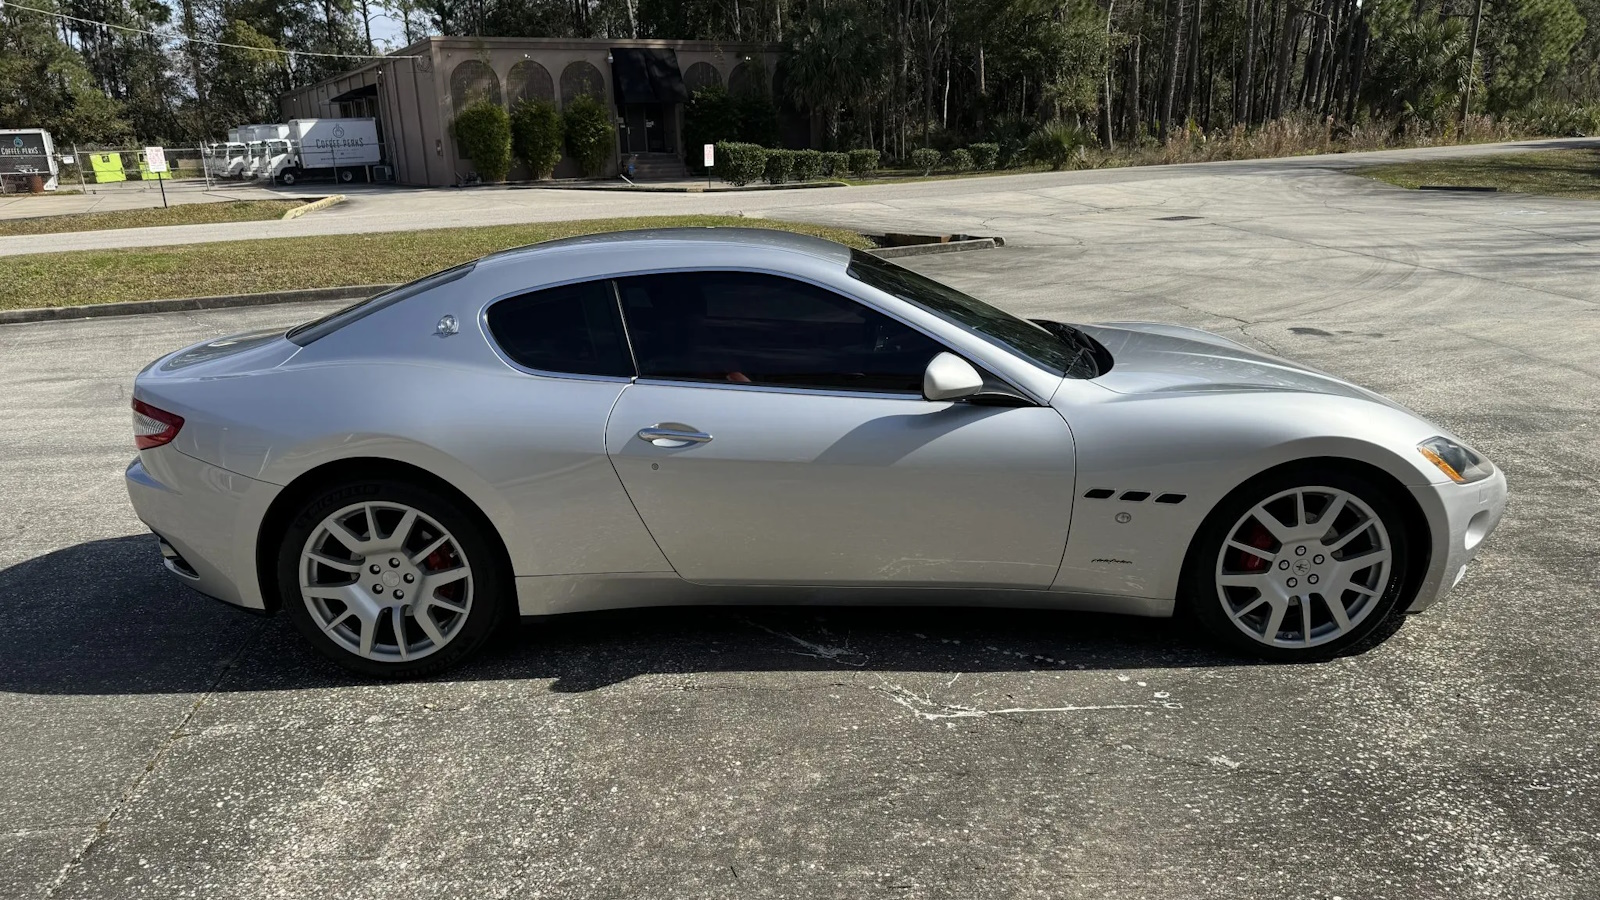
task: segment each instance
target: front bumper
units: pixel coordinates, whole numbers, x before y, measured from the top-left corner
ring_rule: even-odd
[[[258,526],[277,487],[213,466],[166,446],[144,451],[127,466],[125,481],[135,513],[157,535],[165,567],[183,582],[208,596],[248,609],[265,610],[256,570],[255,547]]]
[[[1463,485],[1451,482],[1413,486],[1410,490],[1427,517],[1432,535],[1430,563],[1426,576],[1409,610],[1415,612],[1425,610],[1444,597],[1464,576],[1468,565],[1489,535],[1498,525],[1504,511],[1508,490],[1503,472],[1497,467],[1491,476],[1478,482]]]

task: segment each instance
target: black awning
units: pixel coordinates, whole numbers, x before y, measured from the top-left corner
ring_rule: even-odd
[[[348,102],[367,97],[376,97],[378,92],[376,83],[353,88],[332,98],[327,102]]]
[[[650,48],[613,48],[611,52],[614,90],[616,103],[681,103],[689,99],[674,50]]]

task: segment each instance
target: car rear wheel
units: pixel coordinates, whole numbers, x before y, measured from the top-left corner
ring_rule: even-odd
[[[1238,650],[1276,660],[1310,660],[1331,657],[1373,635],[1401,609],[1410,559],[1406,528],[1401,512],[1376,485],[1356,475],[1342,472],[1302,470],[1271,476],[1235,492],[1222,502],[1202,527],[1186,573],[1186,594],[1196,616],[1219,640]]]
[[[476,650],[494,630],[508,601],[510,580],[504,575],[496,547],[476,518],[453,499],[427,489],[397,481],[375,480],[350,483],[318,493],[307,501],[284,533],[278,559],[278,580],[282,604],[299,630],[325,655],[353,671],[380,677],[420,676],[448,668]]]

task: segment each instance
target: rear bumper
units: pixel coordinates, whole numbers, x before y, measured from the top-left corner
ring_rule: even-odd
[[[127,467],[125,479],[130,499],[137,515],[157,535],[165,566],[182,582],[211,597],[248,609],[265,610],[254,559],[257,528],[277,487],[208,464],[168,447],[146,450]]]
[[[1465,575],[1467,567],[1489,535],[1497,526],[1504,512],[1508,491],[1504,473],[1497,468],[1491,477],[1475,483],[1462,485],[1451,482],[1414,486],[1410,490],[1428,518],[1432,537],[1431,557],[1428,572],[1409,611],[1416,612],[1426,609],[1444,597]]]

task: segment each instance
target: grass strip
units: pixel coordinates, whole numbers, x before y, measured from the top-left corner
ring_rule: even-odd
[[[0,236],[31,235],[173,225],[226,223],[231,222],[278,219],[288,210],[302,205],[302,201],[228,201],[212,203],[189,203],[163,208],[145,208],[0,220]]]
[[[1356,169],[1355,173],[1402,187],[1414,189],[1424,186],[1491,187],[1501,191],[1581,199],[1600,199],[1600,150],[1574,149],[1413,162]]]
[[[500,250],[576,235],[646,228],[730,226],[769,228],[818,236],[863,249],[873,245],[856,232],[824,226],[728,216],[699,215],[582,220],[515,225],[221,242],[142,248],[0,256],[1,309],[75,305],[156,299],[226,295],[323,287],[402,282]]]

